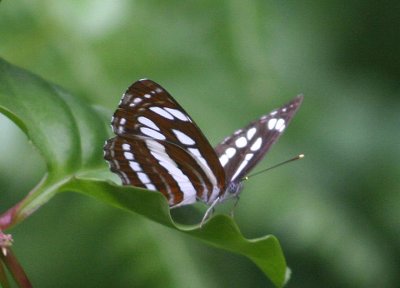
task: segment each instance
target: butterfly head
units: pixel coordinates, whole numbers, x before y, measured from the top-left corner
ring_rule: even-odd
[[[224,194],[224,198],[223,200],[236,197],[239,195],[243,188],[243,181],[238,181],[240,182],[234,181],[233,181],[229,183]]]

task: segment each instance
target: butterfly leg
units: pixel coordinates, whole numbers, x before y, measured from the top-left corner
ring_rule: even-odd
[[[201,224],[200,222],[200,227],[204,226],[203,225],[210,216],[214,213],[215,207],[219,201],[220,199],[220,197],[217,197],[210,206],[207,210],[202,219]]]
[[[235,201],[231,209],[230,214],[231,217],[234,218],[234,211],[238,203],[240,198],[239,195],[237,195],[233,198],[235,198],[234,202]]]

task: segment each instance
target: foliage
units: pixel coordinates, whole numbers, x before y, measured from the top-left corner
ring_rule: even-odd
[[[398,85],[400,37],[399,32],[398,2],[393,0],[378,4],[374,1],[313,1],[193,1],[184,3],[176,1],[136,1],[120,0],[101,3],[92,0],[74,1],[21,1],[1,1],[0,10],[0,55],[8,61],[62,85],[89,102],[108,109],[101,117],[102,126],[107,122],[122,92],[136,79],[148,77],[164,85],[193,117],[213,144],[218,143],[224,136],[300,93],[305,95],[304,104],[279,142],[260,165],[260,170],[302,152],[307,156],[304,160],[255,178],[247,183],[234,216],[245,236],[255,238],[267,231],[280,239],[287,261],[293,272],[288,287],[397,287],[399,282],[399,179],[400,140],[398,131],[400,106]],[[249,260],[209,247],[135,214],[124,213],[79,194],[61,193],[26,221],[9,231],[15,239],[13,249],[37,287],[108,287],[112,286],[185,287],[259,287],[265,284],[265,278]],[[16,203],[42,178],[47,166],[21,131],[5,118],[0,118],[0,205],[2,212]],[[181,219],[191,218],[193,211],[184,208],[172,212]]]

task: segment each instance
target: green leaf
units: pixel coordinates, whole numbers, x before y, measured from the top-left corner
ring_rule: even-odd
[[[164,195],[133,187],[119,186],[107,180],[111,176],[102,157],[103,142],[108,138],[107,123],[95,109],[82,100],[72,96],[56,85],[50,83],[20,68],[14,66],[0,59],[0,111],[17,124],[27,135],[46,161],[48,172],[43,181],[19,203],[0,217],[1,229],[7,228],[18,223],[27,217],[56,194],[62,192],[76,192],[91,196],[119,208],[140,214],[156,222],[201,240],[210,245],[246,256],[254,262],[277,287],[283,286],[287,279],[288,271],[278,239],[271,235],[251,240],[244,238],[235,222],[228,216],[218,215],[210,219],[203,227],[182,225],[176,223],[172,220],[167,202]]]

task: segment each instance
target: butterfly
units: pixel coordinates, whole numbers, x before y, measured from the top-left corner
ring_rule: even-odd
[[[167,199],[171,208],[190,204],[201,201],[210,206],[203,219],[202,223],[208,218],[215,205],[233,197],[238,197],[243,187],[243,180],[256,164],[260,161],[283,132],[303,101],[303,95],[297,96],[287,104],[256,120],[226,138],[213,149],[205,136],[189,115],[163,87],[149,79],[142,79],[132,84],[124,94],[112,118],[112,128],[116,136],[106,141],[104,148],[104,158],[108,161],[111,171],[119,175],[124,185],[131,185],[161,192]]]

